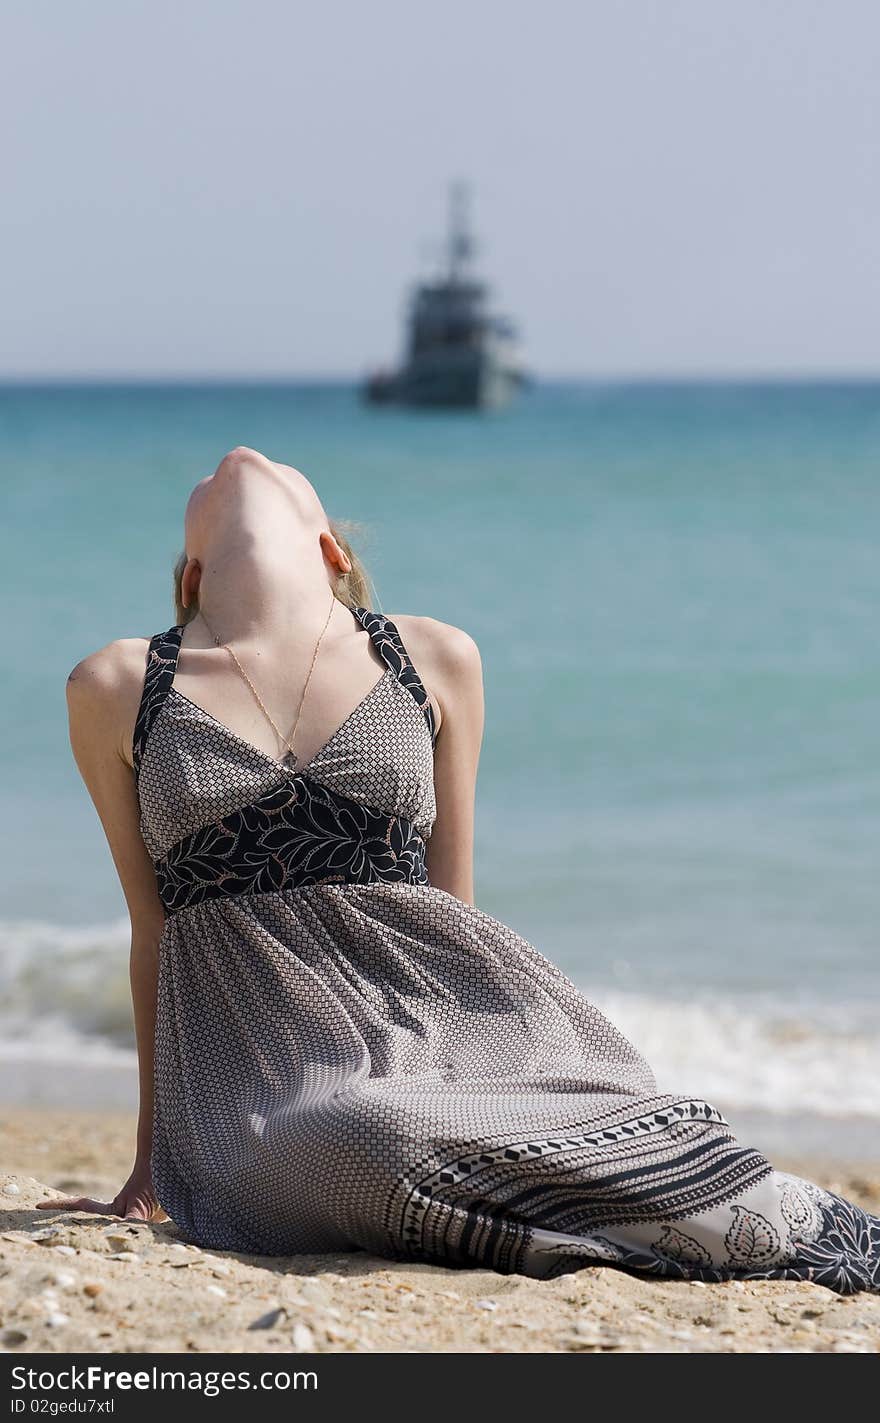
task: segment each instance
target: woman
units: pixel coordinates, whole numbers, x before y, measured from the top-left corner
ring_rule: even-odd
[[[534,947],[472,903],[473,803],[483,719],[480,655],[469,635],[429,618],[372,612],[364,575],[303,474],[239,448],[193,490],[185,515],[186,552],[177,568],[177,622],[153,638],[114,642],[77,664],[68,681],[73,752],[104,826],[132,918],[131,976],[140,1067],[141,1101],[134,1168],[113,1203],[49,1199],[45,1208],[101,1210],[134,1219],[171,1218],[186,1238],[207,1247],[270,1254],[366,1249],[388,1257],[466,1264],[546,1278],[596,1262],[668,1276],[717,1280],[732,1277],[814,1279],[842,1292],[880,1288],[880,1220],[801,1179],[775,1171],[761,1153],[737,1142],[717,1108],[701,1099],[660,1092],[641,1054]]]

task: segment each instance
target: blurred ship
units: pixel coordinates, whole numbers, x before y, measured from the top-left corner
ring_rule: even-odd
[[[509,320],[490,311],[489,288],[470,273],[474,247],[468,217],[468,192],[461,183],[452,185],[445,272],[438,280],[417,284],[411,299],[407,320],[405,354],[401,368],[395,372],[375,372],[369,376],[362,391],[370,403],[396,403],[421,407],[485,408],[503,406],[524,383],[515,327]]]

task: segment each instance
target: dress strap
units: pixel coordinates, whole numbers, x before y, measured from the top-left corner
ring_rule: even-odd
[[[133,763],[136,783],[139,779],[141,764],[150,730],[170,690],[176,670],[184,624],[180,624],[152,636],[149,643],[142,693],[133,736]]]
[[[435,716],[429,695],[405,647],[399,631],[394,623],[384,615],[359,607],[354,607],[352,611],[362,625],[369,633],[374,645],[385,663],[411,694],[424,715],[431,736],[432,744],[436,741],[437,729]]]

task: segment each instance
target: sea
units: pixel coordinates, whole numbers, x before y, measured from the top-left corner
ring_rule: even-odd
[[[430,413],[364,406],[354,383],[317,382],[6,385],[0,389],[4,654],[0,663],[0,1101],[69,1101],[78,1072],[101,1103],[133,1101],[134,1067],[125,904],[99,821],[73,759],[67,733],[65,679],[77,660],[119,636],[147,636],[174,623],[171,577],[188,490],[235,444],[249,445],[308,474],[332,518],[351,520],[382,611],[429,615],[466,629],[481,647],[487,716],[476,794],[476,903],[520,932],[605,1010],[649,1058],[662,1089],[705,1097],[773,1142],[799,1121],[799,1143],[880,1158],[880,875],[880,384],[864,382],[537,382],[505,411]]]

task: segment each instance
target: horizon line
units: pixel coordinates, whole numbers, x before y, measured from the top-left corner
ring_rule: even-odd
[[[270,372],[248,373],[199,371],[187,372],[4,372],[0,371],[0,387],[79,386],[192,386],[221,385],[262,386],[315,385],[360,386],[365,380],[364,374],[311,372]],[[712,369],[700,371],[685,369],[666,372],[647,370],[573,373],[527,372],[528,384],[614,385],[633,384],[870,384],[880,382],[880,368],[860,370],[824,368],[765,370]]]

